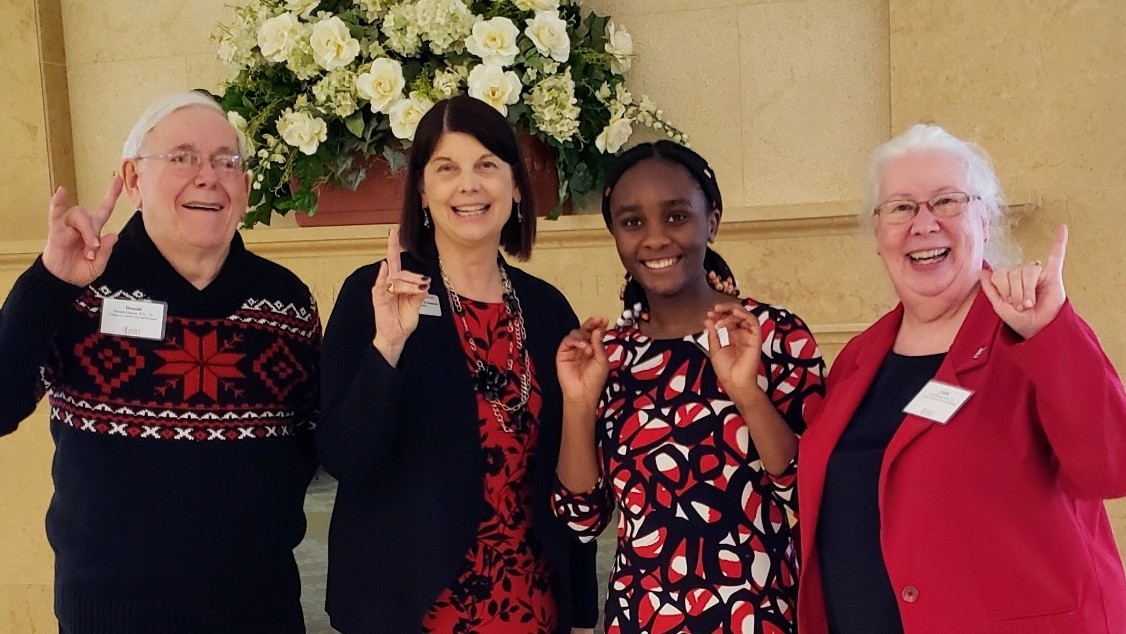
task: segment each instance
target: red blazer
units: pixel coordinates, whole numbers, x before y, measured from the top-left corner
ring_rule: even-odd
[[[945,426],[908,414],[886,450],[878,482],[882,550],[907,634],[1076,632],[1126,634],[1126,579],[1102,499],[1126,495],[1126,395],[1115,371],[1088,325],[1065,303],[1056,319],[1027,342],[1001,323],[985,295],[980,291],[935,378],[975,392]],[[811,417],[799,451],[798,483],[802,562],[798,622],[803,634],[827,633],[816,534],[828,459],[894,342],[904,312],[901,305],[851,341],[836,359],[827,382],[827,398]]]

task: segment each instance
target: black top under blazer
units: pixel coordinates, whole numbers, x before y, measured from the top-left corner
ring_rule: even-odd
[[[477,401],[438,267],[403,253],[402,268],[431,276],[431,293],[440,297],[441,317],[423,315],[407,342],[395,369],[372,346],[374,327],[371,293],[379,263],[361,266],[344,281],[325,332],[322,365],[322,412],[316,435],[324,468],[340,481],[330,528],[326,609],[333,627],[346,634],[383,632],[399,634],[420,632],[425,613],[455,579],[475,539],[484,510],[483,485],[485,464],[479,436]],[[565,298],[555,287],[516,268],[505,267],[523,310],[530,354],[543,397],[534,479],[533,523],[557,578],[555,594],[559,608],[559,632],[566,633],[572,627],[594,627],[598,615],[594,544],[581,544],[551,510],[550,503],[560,442],[562,405],[554,361],[558,344],[579,322]]]

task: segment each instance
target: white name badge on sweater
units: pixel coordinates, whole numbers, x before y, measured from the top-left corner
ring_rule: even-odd
[[[163,340],[165,332],[165,318],[167,310],[167,304],[163,302],[130,300],[111,298],[103,298],[100,327],[100,333],[155,340]]]
[[[420,315],[441,316],[442,313],[439,299],[436,295],[428,294],[423,300],[420,309]]]
[[[920,391],[904,408],[904,412],[922,417],[939,424],[946,424],[971,396],[974,391],[935,380],[930,380]]]

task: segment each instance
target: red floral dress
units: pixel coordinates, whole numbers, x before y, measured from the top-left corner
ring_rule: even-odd
[[[504,381],[510,350],[509,316],[504,303],[487,303],[461,298],[466,326],[478,349],[473,352],[460,316],[453,314],[477,392],[480,438],[485,460],[484,497],[487,509],[479,527],[477,538],[454,582],[438,598],[423,620],[424,633],[523,634],[554,633],[557,621],[552,572],[532,527],[533,467],[542,399],[540,389],[533,376],[527,404],[522,410],[513,414],[500,410],[510,431],[504,431],[484,393],[498,390],[504,403],[520,401],[520,377],[534,368],[523,368],[521,352],[514,346],[510,349],[517,355],[510,375]],[[477,370],[477,358],[485,363],[486,372]]]
[[[596,537],[608,524],[615,504],[620,510],[617,550],[605,607],[605,626],[607,634],[794,634],[798,572],[793,462],[789,470],[775,478],[764,470],[743,418],[719,382],[706,353],[691,338],[659,340],[645,337],[635,325],[609,329],[604,339],[611,370],[600,402],[595,434],[603,477],[591,493],[573,493],[557,484],[553,508],[585,542]],[[757,318],[762,328],[762,362],[757,380],[784,420],[797,434],[805,430],[803,410],[809,399],[821,397],[824,363],[810,332],[800,319],[786,310],[746,299],[743,306]]]

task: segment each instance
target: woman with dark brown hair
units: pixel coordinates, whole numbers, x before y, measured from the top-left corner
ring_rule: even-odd
[[[563,295],[552,286],[508,264],[498,250],[525,261],[531,253],[536,223],[529,181],[513,131],[503,116],[483,102],[463,95],[439,103],[421,119],[408,158],[405,209],[399,231],[391,231],[387,260],[359,268],[344,283],[325,334],[323,411],[318,436],[323,464],[340,482],[330,531],[327,609],[334,627],[343,632],[392,632],[557,633],[594,625],[597,614],[593,548],[581,544],[552,513],[549,504],[560,437],[562,404],[553,361],[556,347],[579,322]]]

